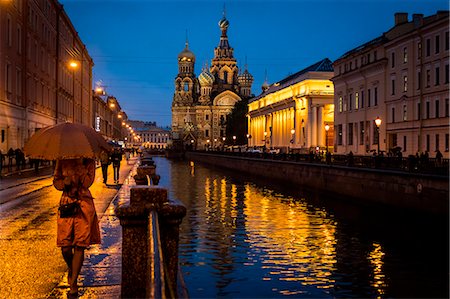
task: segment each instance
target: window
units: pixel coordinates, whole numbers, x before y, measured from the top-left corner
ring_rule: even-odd
[[[426,70],[426,87],[430,87],[430,70]]]
[[[448,152],[449,150],[449,134],[445,134],[445,151]],[[3,137],[3,133],[2,131],[2,135]]]
[[[367,55],[367,63],[370,63],[371,56],[369,52]]]
[[[439,85],[440,78],[439,74],[440,76],[440,69],[441,68],[437,67],[435,69],[435,86]]]
[[[205,137],[209,137],[209,131],[207,128],[205,131]]]
[[[359,94],[357,91],[355,94],[355,109],[359,109]]]
[[[23,95],[22,94],[22,74],[21,70],[17,69],[16,72],[16,94],[19,96]]]
[[[443,83],[448,84],[449,82],[449,64],[446,64],[445,67],[445,82]]]
[[[438,118],[440,117],[440,109],[439,111],[440,102],[441,101],[437,100],[435,102],[435,117]]]
[[[407,149],[407,136],[403,136],[403,151],[406,151]]]
[[[407,63],[408,59],[407,47],[406,46],[403,50],[403,63]]]
[[[435,37],[435,54],[438,54],[440,50],[440,36],[438,35],[436,36]]]
[[[391,111],[392,113],[392,123],[395,123],[395,107],[392,107]]]
[[[12,72],[11,68],[12,68],[11,64],[7,63],[6,65],[5,74],[5,83],[6,91],[9,93],[13,92],[12,91]]]
[[[375,87],[374,90],[374,106],[377,106],[378,104],[377,89],[377,87]]]
[[[426,151],[430,152],[430,135],[427,134],[426,137]]]
[[[341,97],[340,95],[338,104],[339,108],[339,112],[342,112],[343,110],[343,104],[342,95]]]
[[[403,79],[403,91],[406,92],[407,92],[408,87],[407,80],[408,80],[407,76],[404,76]]]
[[[448,30],[445,34],[445,50],[449,50],[449,33]]]
[[[431,43],[430,39],[427,39],[426,42],[426,55],[427,57],[430,56],[431,48]]]
[[[362,89],[361,94],[360,107],[363,108],[364,108],[364,92]]]
[[[393,134],[391,135],[392,139],[392,146],[396,147],[397,145],[397,134]]]
[[[395,66],[395,52],[392,52],[391,55],[391,67],[394,68]]]
[[[359,142],[360,140],[359,144],[362,145],[364,144],[364,121],[360,121],[360,127],[359,125],[360,131],[360,138]]]
[[[367,93],[368,97],[368,107],[371,107],[371,91],[369,88]]]
[[[17,30],[17,50],[20,55],[22,52],[22,33],[20,25],[18,25]]]
[[[342,124],[338,125],[338,129],[337,142],[338,145],[342,145],[342,138],[343,140],[342,133],[342,125],[340,125]]]
[[[228,72],[226,71],[225,70],[223,74],[224,76],[224,83],[228,83]]]
[[[374,54],[374,61],[378,60],[377,59],[377,52],[375,49]]]
[[[186,93],[189,89],[189,83],[188,82],[184,82],[184,90]]]
[[[395,95],[395,79],[391,79],[391,95]]]
[[[353,123],[349,123],[348,126],[348,145],[353,145]]]
[[[403,106],[403,121],[407,121],[407,106],[405,103]]]
[[[350,112],[352,109],[353,104],[352,102],[353,98],[352,100],[352,94],[349,94],[348,109]]]
[[[435,137],[435,151],[439,150],[440,141],[439,134],[436,134]]]
[[[209,115],[207,113],[205,116],[205,120],[209,120]]]
[[[7,32],[6,41],[8,46],[11,46],[12,44],[12,23],[10,18],[8,16],[7,21],[7,30],[6,34]]]
[[[449,117],[449,99],[447,99],[449,98],[445,99],[445,117]]]
[[[430,117],[430,103],[428,100],[426,103],[426,119],[429,119]]]

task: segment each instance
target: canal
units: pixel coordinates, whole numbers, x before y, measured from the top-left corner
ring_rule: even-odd
[[[181,269],[191,298],[255,298],[292,297],[296,298],[367,297],[373,298],[396,297],[448,297],[449,283],[448,259],[449,241],[448,219],[439,218],[402,211],[362,206],[340,199],[288,186],[275,186],[270,183],[219,169],[210,168],[188,161],[173,161],[155,156],[157,173],[161,175],[160,185],[169,188],[169,196],[183,202],[188,210],[181,226],[180,245],[180,259]]]

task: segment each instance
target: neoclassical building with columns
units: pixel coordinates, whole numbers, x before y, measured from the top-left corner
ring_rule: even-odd
[[[227,116],[238,101],[251,96],[251,87],[254,79],[247,69],[240,73],[236,60],[233,55],[234,50],[229,43],[227,33],[229,22],[225,16],[219,22],[221,33],[219,45],[214,50],[214,57],[209,68],[205,66],[198,77],[194,73],[195,55],[189,49],[188,41],[185,48],[178,56],[178,74],[175,79],[175,90],[172,105],[172,132],[174,141],[182,142],[184,147],[190,147],[198,149],[203,149],[208,146],[220,146],[225,133]]]
[[[291,150],[301,152],[306,152],[316,148],[325,149],[327,145],[331,151],[333,136],[334,108],[334,89],[333,84],[330,80],[334,74],[331,60],[326,58],[269,86],[266,82],[263,86],[263,93],[249,100],[248,122],[249,146],[264,146],[285,151]],[[324,130],[329,127],[329,131]]]

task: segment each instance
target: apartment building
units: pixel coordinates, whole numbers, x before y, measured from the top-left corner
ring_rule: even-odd
[[[41,128],[61,122],[68,121],[92,125],[92,72],[93,62],[72,23],[59,2],[55,0],[11,0],[0,2],[0,137],[0,149],[4,152],[10,148],[21,148],[34,133]]]
[[[448,104],[449,56],[449,11],[440,11],[433,15],[425,17],[421,14],[414,14],[410,21],[407,13],[396,13],[394,20],[396,25],[378,37],[346,53],[334,62],[335,108],[335,152],[342,153],[370,154],[379,150],[388,152],[394,149],[401,150],[406,155],[428,151],[432,157],[438,149],[448,158],[449,146],[449,108]],[[381,124],[377,127],[377,118]]]

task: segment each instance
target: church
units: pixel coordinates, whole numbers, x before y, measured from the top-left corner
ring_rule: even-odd
[[[252,96],[251,89],[254,78],[248,71],[246,66],[244,71],[240,72],[233,54],[234,49],[229,44],[227,33],[229,22],[224,15],[218,24],[221,31],[219,44],[214,50],[214,57],[209,68],[204,66],[198,78],[194,73],[195,55],[190,49],[187,40],[184,49],[178,56],[178,74],[175,79],[175,90],[172,105],[172,132],[174,142],[182,143],[184,148],[200,149],[213,148],[232,142],[225,139],[226,122],[227,116],[237,102]]]

